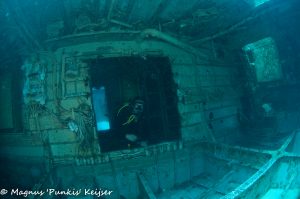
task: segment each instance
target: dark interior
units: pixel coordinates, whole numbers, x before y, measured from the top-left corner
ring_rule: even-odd
[[[136,147],[140,146],[140,142],[148,144],[152,144],[164,141],[175,140],[179,138],[179,130],[180,124],[177,103],[176,87],[172,78],[171,67],[168,58],[162,57],[148,57],[144,58],[136,57],[121,57],[116,58],[98,59],[92,61],[90,65],[91,82],[92,92],[97,88],[105,88],[105,97],[106,115],[110,126],[104,130],[97,130],[102,151],[109,151]],[[130,118],[130,113],[121,113],[125,110],[121,108],[127,103],[139,98],[144,102],[144,110],[138,121],[131,125],[122,125]],[[135,134],[138,138],[138,142],[130,142],[125,137],[126,134]],[[97,115],[95,104],[100,102],[94,99],[93,100],[95,114]],[[120,110],[120,115],[117,114]]]
[[[7,133],[13,133],[22,132],[22,121],[21,123],[22,116],[20,113],[22,106],[22,102],[18,101],[22,96],[21,82],[22,78],[21,71],[20,69],[16,69],[12,67],[11,69],[0,69],[0,132]]]

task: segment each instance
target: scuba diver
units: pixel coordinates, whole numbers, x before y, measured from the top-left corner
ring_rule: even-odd
[[[141,122],[144,110],[144,102],[141,98],[137,97],[135,98],[118,109],[117,116],[117,121],[120,131],[120,139],[123,140],[123,143],[127,143],[127,147],[130,148],[136,146],[146,146],[146,143],[141,141],[141,135],[140,131],[141,127]],[[139,135],[140,137],[137,136]]]

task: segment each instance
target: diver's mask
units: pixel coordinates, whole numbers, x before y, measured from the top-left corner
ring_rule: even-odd
[[[133,109],[132,113],[135,115],[139,115],[143,112],[144,108],[144,101],[140,100],[136,100],[133,105]]]

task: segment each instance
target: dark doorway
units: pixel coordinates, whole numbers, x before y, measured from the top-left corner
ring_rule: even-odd
[[[176,87],[172,77],[171,66],[168,58],[162,57],[149,57],[145,58],[135,57],[124,57],[120,58],[110,58],[93,60],[90,64],[91,85],[92,89],[93,103],[95,114],[100,145],[102,151],[111,151],[149,145],[166,141],[175,140],[179,138],[180,121],[177,106],[177,100]]]
[[[19,133],[23,132],[22,129],[22,115],[20,112],[22,104],[22,94],[21,83],[22,79],[21,70],[13,67],[10,69],[0,69],[0,97],[1,101],[0,106],[0,133]]]

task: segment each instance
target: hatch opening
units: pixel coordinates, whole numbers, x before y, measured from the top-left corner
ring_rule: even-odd
[[[93,106],[95,114],[99,141],[100,145],[102,151],[111,151],[138,147],[179,139],[180,120],[177,105],[177,100],[176,87],[172,77],[171,66],[168,58],[164,57],[120,57],[118,58],[109,58],[92,60],[90,63],[90,70],[92,94]]]

